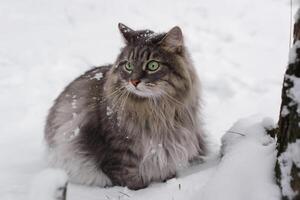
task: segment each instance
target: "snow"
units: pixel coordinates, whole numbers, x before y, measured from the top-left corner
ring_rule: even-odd
[[[103,76],[104,75],[100,72],[99,72],[94,75],[95,76],[90,79],[102,80],[101,79]]]
[[[292,87],[287,91],[287,95],[292,99],[292,102],[297,104],[297,111],[300,116],[300,77],[296,77],[295,75],[285,75],[285,80],[287,80],[291,81],[292,85]],[[296,41],[292,48],[291,48],[289,56],[289,64],[295,63],[297,60],[297,50],[300,49],[300,40]],[[299,15],[300,10],[298,10],[296,15]],[[287,112],[283,110],[284,114],[288,114]],[[284,108],[286,108],[285,106]]]
[[[73,140],[76,136],[77,137],[80,132],[80,128],[78,126],[72,133],[69,137],[69,140]]]
[[[262,123],[263,127],[267,130],[271,130],[276,128],[277,124],[276,126],[275,123],[273,119],[269,117],[265,117],[262,121]]]
[[[297,54],[296,50],[297,51],[298,48],[299,50],[300,46],[300,41],[296,41],[295,43],[290,50],[289,55],[289,64],[294,63],[296,62]]]
[[[287,116],[289,114],[289,110],[288,110],[287,106],[283,106],[282,108],[281,115],[283,117]]]
[[[31,184],[31,191],[30,191],[28,199],[31,200],[57,200],[56,196],[57,197],[59,197],[62,193],[62,188],[66,186],[67,180],[67,174],[63,171],[59,169],[53,169],[49,168],[42,171],[35,176]]]
[[[76,109],[77,107],[77,102],[76,95],[74,95],[72,96],[72,100],[71,104],[73,109]]]
[[[287,79],[291,81],[293,85],[287,92],[287,94],[292,100],[293,104],[297,104],[297,111],[300,116],[300,78],[293,75],[285,75],[285,79]]]
[[[112,107],[111,109],[108,105],[106,109],[106,114],[107,116],[111,116],[113,113]]]
[[[268,136],[264,134],[266,130],[269,130],[275,127],[274,122],[269,118],[263,118],[261,122],[258,124],[254,126],[257,116],[253,116],[245,119],[241,119],[233,125],[233,127],[228,130],[222,137],[221,139],[222,143],[221,148],[221,155],[225,155],[230,150],[235,148],[235,144],[240,142],[241,140],[245,140],[245,138],[260,140],[260,143],[264,145],[268,145],[271,143],[273,143],[272,139]]]
[[[296,108],[298,108],[297,111],[300,116],[300,77],[293,77],[293,87],[289,90],[289,94],[292,98],[297,104],[298,107]]]
[[[276,145],[274,140],[270,136],[266,135],[263,122],[255,122],[253,118],[248,118],[237,121],[230,130],[223,138],[223,145],[229,145],[223,148],[223,156],[214,173],[204,188],[204,196],[199,199],[214,200],[222,199],[239,200],[250,200],[279,199],[280,194],[276,185],[274,185],[273,178],[273,172],[276,155],[274,150]],[[244,135],[238,135],[234,134],[232,138],[232,132],[242,133]]]
[[[113,62],[123,44],[117,25],[122,22],[132,28],[151,29],[159,32],[168,30],[177,25],[182,29],[193,60],[201,79],[203,90],[203,107],[205,127],[210,136],[214,149],[218,152],[222,135],[239,119],[254,114],[270,117],[277,121],[279,111],[282,79],[288,61],[289,41],[289,0],[244,0],[240,1],[230,0],[218,1],[198,0],[184,1],[176,0],[128,1],[80,0],[73,1],[67,0],[37,1],[33,0],[20,1],[13,0],[1,0],[0,5],[0,92],[0,200],[23,200],[30,190],[29,182],[34,176],[45,168],[44,154],[43,131],[46,115],[55,98],[70,81],[92,67]],[[141,191],[130,191],[125,188],[115,187],[110,189],[88,188],[70,184],[69,197],[89,195],[91,199],[119,199],[156,199],[217,199],[221,196],[234,199],[243,196],[251,198],[245,189],[253,185],[253,199],[275,199],[278,192],[270,179],[274,160],[274,145],[268,137],[262,136],[262,125],[255,125],[258,129],[256,137],[250,121],[245,120],[245,127],[251,128],[251,134],[242,128],[231,128],[223,138],[223,157],[219,161],[217,152],[203,164],[183,173],[182,177],[164,183],[154,184],[149,188]],[[240,132],[247,136],[231,133],[234,131]],[[256,187],[253,178],[261,188]],[[120,191],[131,196],[123,195]],[[73,107],[76,109],[76,100]],[[271,191],[274,196],[270,197]]]
[[[293,164],[299,168],[300,168],[300,141],[298,138],[294,143],[290,143],[287,148],[286,151],[281,154],[278,159],[281,172],[281,180],[282,191],[283,195],[289,198],[289,199],[293,199],[293,198],[296,194],[293,190],[290,185],[291,179],[291,171]]]

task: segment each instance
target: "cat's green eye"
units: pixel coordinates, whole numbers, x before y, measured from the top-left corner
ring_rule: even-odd
[[[133,70],[133,65],[129,62],[128,61],[125,65],[125,69],[130,72]]]
[[[155,61],[150,61],[147,65],[147,69],[150,71],[154,71],[158,70],[160,66],[159,67],[159,62]]]

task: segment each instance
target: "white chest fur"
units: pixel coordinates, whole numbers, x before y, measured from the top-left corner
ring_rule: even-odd
[[[194,157],[198,155],[198,146],[195,134],[185,128],[181,128],[173,132],[168,134],[163,137],[154,138],[150,139],[151,138],[144,137],[142,141],[144,155],[139,167],[139,171],[144,180],[149,181],[160,181],[165,179],[171,176],[175,175],[177,170],[189,166],[189,160]],[[176,137],[173,135],[176,134]]]

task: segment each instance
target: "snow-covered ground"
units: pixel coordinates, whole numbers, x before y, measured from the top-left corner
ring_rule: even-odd
[[[0,0],[0,160],[0,200],[24,199],[29,191],[29,184],[35,175],[44,168],[43,156],[44,146],[42,140],[45,117],[53,100],[67,83],[92,66],[114,62],[122,43],[117,27],[119,21],[135,29],[148,28],[158,31],[166,31],[177,24],[182,28],[192,57],[197,68],[203,84],[204,116],[207,131],[217,149],[221,137],[238,119],[253,115],[268,116],[276,121],[279,112],[281,85],[289,51],[289,0],[224,0],[220,1],[200,0],[156,0],[148,1],[128,0],[124,1],[110,0]],[[101,189],[96,188],[92,189],[70,185],[68,195],[74,199],[82,193],[98,199],[148,199],[201,199],[206,200],[231,199],[276,199],[278,190],[272,181],[272,166],[274,162],[274,144],[267,139],[257,121],[245,120],[236,124],[233,128],[244,133],[249,133],[250,137],[243,138],[233,145],[234,149],[229,149],[221,161],[215,155],[208,159],[207,163],[183,173],[182,178],[171,180],[167,183],[154,185],[147,189],[136,192],[129,191],[123,188]]]

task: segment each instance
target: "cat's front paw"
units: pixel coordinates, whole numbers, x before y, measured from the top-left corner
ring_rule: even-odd
[[[148,185],[149,184],[128,184],[127,187],[132,190],[138,190],[146,188]]]
[[[132,190],[137,190],[146,188],[149,184],[150,183],[144,183],[142,179],[137,177],[136,177],[134,178],[133,178],[127,181],[126,184],[127,187]]]
[[[170,179],[176,178],[176,173],[172,174],[170,174],[162,181],[165,182],[166,182]]]

